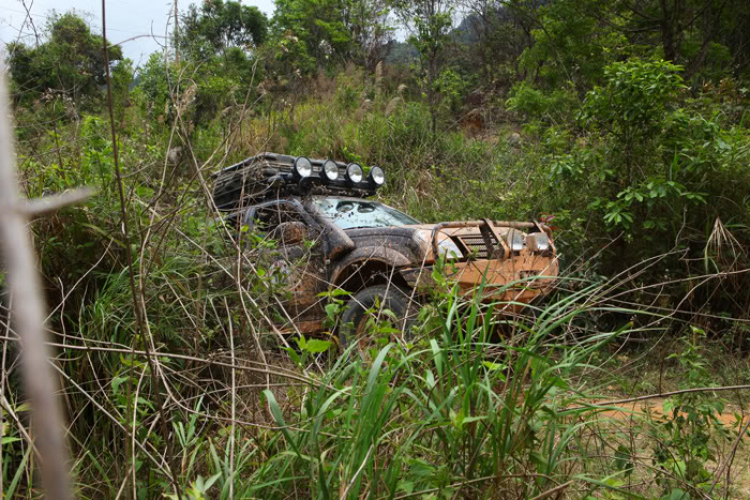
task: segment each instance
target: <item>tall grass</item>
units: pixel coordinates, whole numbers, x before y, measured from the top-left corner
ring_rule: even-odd
[[[433,137],[425,105],[401,100],[390,114],[385,112],[394,96],[381,95],[365,108],[360,89],[348,82],[350,88],[244,118],[232,147],[226,147],[227,126],[237,115],[173,133],[169,125],[148,120],[142,109],[130,108],[120,130],[129,204],[141,245],[128,250],[117,238],[119,222],[111,184],[111,145],[98,118],[83,117],[59,128],[55,138],[33,128],[23,133],[20,150],[31,195],[87,183],[101,187],[100,195],[88,206],[65,211],[56,218],[35,223],[50,294],[59,304],[49,324],[55,335],[79,496],[88,498],[180,496],[184,498],[490,498],[662,496],[677,488],[699,497],[702,487],[680,471],[680,461],[654,463],[655,452],[644,435],[667,442],[667,424],[679,425],[679,411],[663,425],[638,413],[626,424],[611,421],[594,402],[633,390],[632,372],[619,374],[618,357],[632,348],[621,339],[682,330],[682,322],[719,321],[742,331],[743,323],[721,314],[694,315],[693,311],[667,311],[683,294],[680,282],[664,289],[641,283],[627,296],[615,284],[629,281],[622,276],[607,282],[589,253],[601,251],[583,214],[566,208],[557,212],[559,253],[575,256],[583,263],[555,297],[534,308],[533,319],[495,315],[513,304],[487,304],[441,288],[422,306],[419,325],[410,339],[393,340],[388,324],[372,323],[373,351],[366,362],[354,351],[304,364],[288,352],[293,340],[279,337],[268,322],[284,298],[284,284],[273,281],[268,262],[255,261],[235,283],[231,278],[252,253],[238,254],[206,211],[195,168],[218,149],[227,153],[212,169],[265,149],[384,165],[390,182],[380,197],[426,221],[487,217],[516,219],[537,218],[539,211],[569,206],[552,197],[542,141],[507,145],[503,129],[489,130],[487,137],[470,138],[454,127]],[[2,482],[6,493],[31,499],[38,464],[25,423],[28,407],[16,386],[13,342],[5,342],[5,388]],[[140,347],[123,255],[133,250],[159,377],[155,385]],[[184,149],[174,165],[166,154],[180,133]],[[165,399],[168,433],[162,434],[157,392]],[[705,446],[713,457],[722,457],[723,445],[712,441]],[[646,281],[649,262],[631,274]],[[713,471],[719,462],[706,459],[702,469]],[[61,160],[43,169],[52,151]],[[4,335],[13,340],[13,330],[3,324]],[[675,321],[651,324],[675,313]],[[690,297],[701,291],[690,283]]]
[[[509,304],[483,304],[477,300],[465,301],[454,291],[441,300],[431,318],[423,317],[423,326],[414,332],[417,339],[413,344],[390,343],[379,349],[371,364],[349,350],[322,376],[320,385],[297,399],[280,402],[271,390],[264,393],[279,429],[270,442],[268,459],[248,480],[259,498],[280,498],[296,490],[305,498],[400,498],[428,495],[432,498],[532,498],[568,484],[596,486],[604,479],[586,476],[585,451],[580,441],[588,417],[597,411],[590,407],[568,410],[589,400],[592,389],[580,393],[571,383],[574,373],[587,366],[586,359],[626,330],[592,335],[567,345],[559,335],[565,325],[589,311],[573,298],[563,298],[544,307],[535,322],[496,322],[491,310]]]
[[[60,339],[67,346],[60,358],[72,428],[79,495],[89,498],[115,497],[133,486],[137,497],[175,496],[169,475],[174,474],[183,498],[500,498],[655,497],[673,490],[700,492],[689,478],[661,465],[651,465],[656,455],[645,435],[666,442],[670,428],[683,432],[696,422],[681,424],[679,411],[662,425],[649,414],[635,413],[624,423],[601,415],[613,408],[597,404],[619,381],[610,364],[624,337],[662,332],[649,323],[664,316],[620,307],[606,296],[611,283],[588,285],[582,280],[565,279],[555,296],[531,309],[530,317],[501,315],[513,302],[482,303],[483,286],[471,297],[462,296],[445,281],[420,310],[420,321],[410,337],[393,339],[394,331],[385,323],[372,322],[373,356],[361,356],[354,345],[340,355],[329,354],[324,370],[293,364],[279,342],[264,341],[268,364],[262,364],[240,316],[226,313],[224,291],[214,289],[197,294],[198,280],[186,277],[200,271],[171,261],[150,271],[147,303],[165,389],[151,387],[142,351],[133,351],[132,319],[124,275],[111,275],[81,310],[78,320],[82,332]],[[30,449],[20,437],[4,443],[5,485],[29,499],[35,466]],[[171,444],[152,431],[159,420],[152,396],[157,389],[167,392]],[[209,337],[176,337],[182,315],[190,315],[197,325],[198,310],[208,311],[201,323],[203,332],[216,329]],[[595,319],[604,313],[622,315],[621,327],[602,331]],[[723,454],[722,443],[710,441],[706,445],[714,457]],[[17,438],[22,428],[13,425],[7,437]],[[694,350],[687,362],[701,361]],[[136,443],[129,457],[125,442]],[[221,340],[235,334],[235,343]],[[171,446],[171,457],[162,455]]]

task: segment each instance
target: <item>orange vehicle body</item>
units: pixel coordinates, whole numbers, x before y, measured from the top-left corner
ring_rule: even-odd
[[[237,227],[276,240],[273,266],[286,291],[279,317],[286,318],[280,329],[289,332],[315,333],[325,330],[327,292],[336,289],[345,290],[352,301],[365,290],[392,284],[403,294],[417,301],[426,296],[434,285],[432,272],[438,258],[444,259],[443,276],[457,285],[464,296],[482,292],[482,300],[502,301],[504,310],[515,311],[551,290],[558,274],[558,262],[551,230],[543,223],[482,220],[424,224],[382,203],[366,199],[376,193],[374,171],[384,180],[383,168],[373,167],[367,180],[360,165],[267,153],[263,153],[220,171],[215,176],[214,201],[218,209],[227,212]],[[337,174],[334,180],[326,180],[325,167]],[[349,171],[360,174],[353,181]]]

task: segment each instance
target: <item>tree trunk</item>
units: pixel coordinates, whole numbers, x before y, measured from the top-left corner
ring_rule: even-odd
[[[661,13],[660,26],[663,50],[664,50],[665,60],[676,62],[678,55],[677,45],[676,41],[675,24],[676,19],[675,10],[670,9],[669,0],[660,0]]]
[[[437,67],[436,54],[431,54],[429,63],[428,64],[428,101],[431,117],[431,129],[433,140],[436,138],[436,133],[437,111],[436,107],[434,87],[436,68]]]

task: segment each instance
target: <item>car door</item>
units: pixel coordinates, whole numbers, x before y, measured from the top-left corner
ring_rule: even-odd
[[[253,233],[266,239],[272,246],[269,271],[285,293],[282,302],[283,310],[277,311],[289,330],[294,331],[299,330],[304,332],[317,330],[324,313],[321,299],[318,294],[327,289],[326,272],[324,260],[324,245],[322,239],[322,228],[305,210],[297,200],[276,200],[252,207],[246,214],[244,222]]]

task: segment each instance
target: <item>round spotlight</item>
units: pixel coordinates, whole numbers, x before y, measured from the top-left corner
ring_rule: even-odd
[[[339,176],[339,170],[338,166],[335,162],[331,160],[327,160],[324,164],[322,169],[325,179],[329,181],[334,181],[338,180]]]
[[[297,176],[301,178],[309,177],[312,173],[312,165],[309,159],[305,157],[298,157],[294,163],[294,171]]]
[[[373,166],[370,170],[369,177],[372,183],[379,187],[385,183],[385,174],[383,169],[377,166]]]
[[[346,177],[348,181],[354,183],[358,183],[362,181],[363,177],[363,170],[361,166],[355,163],[350,163],[346,169]]]

